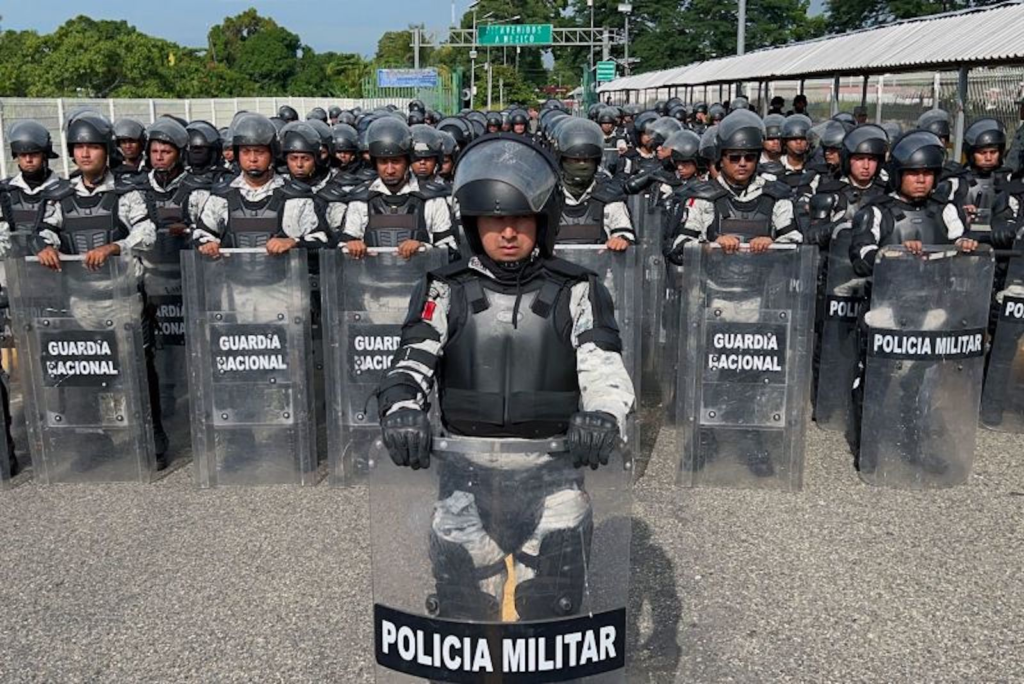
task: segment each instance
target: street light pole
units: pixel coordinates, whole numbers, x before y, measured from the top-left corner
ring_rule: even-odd
[[[473,41],[470,53],[471,60],[470,83],[470,110],[475,106],[475,61],[477,53],[476,49],[477,37],[477,11],[475,7],[473,9]]]
[[[739,0],[739,2],[737,36],[737,55],[745,55],[745,35],[746,13],[746,0]]]
[[[632,9],[632,4],[623,2],[618,4],[618,11],[624,15],[624,41],[625,45],[624,50],[624,65],[625,75],[629,76],[631,72],[629,54],[629,19]]]

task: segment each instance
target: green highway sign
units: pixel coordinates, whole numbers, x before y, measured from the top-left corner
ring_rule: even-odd
[[[616,76],[616,62],[610,60],[608,61],[598,61],[596,69],[596,80],[599,82],[613,81]]]
[[[530,45],[551,44],[553,40],[553,24],[515,24],[511,25],[491,24],[477,27],[477,43],[481,45],[495,45],[499,46],[512,45]]]

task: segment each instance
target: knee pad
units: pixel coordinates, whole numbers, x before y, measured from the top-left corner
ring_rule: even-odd
[[[468,551],[460,545],[442,539],[435,534],[431,534],[429,551],[436,585],[436,594],[429,596],[426,603],[427,612],[432,616],[446,618],[457,618],[486,621],[499,621],[501,613],[497,598],[479,589],[479,581],[500,573],[504,567],[504,562],[481,568],[476,568]]]
[[[582,606],[583,592],[593,530],[592,516],[589,512],[577,527],[554,531],[543,539],[537,556],[531,556],[521,553],[516,554],[516,560],[535,571],[535,577],[517,585],[515,596],[516,610],[522,620],[540,620],[577,614]]]

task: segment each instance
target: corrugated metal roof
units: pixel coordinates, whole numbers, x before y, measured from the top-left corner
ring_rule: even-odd
[[[605,92],[728,82],[790,79],[837,74],[885,73],[918,70],[969,63],[1024,62],[1024,4],[1019,0],[992,7],[921,18],[870,29],[718,59],[622,78],[605,84],[598,90]]]

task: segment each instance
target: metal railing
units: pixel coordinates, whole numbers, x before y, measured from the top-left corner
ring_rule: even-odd
[[[279,107],[286,104],[295,108],[303,118],[313,108],[318,106],[326,109],[333,104],[347,110],[358,106],[366,110],[391,103],[404,108],[409,100],[396,97],[357,99],[283,96],[277,97],[172,100],[168,99],[84,99],[62,98],[0,98],[0,177],[7,177],[17,172],[16,162],[11,156],[5,137],[11,126],[19,120],[31,119],[39,122],[49,130],[54,142],[54,150],[61,157],[51,163],[51,167],[67,176],[74,164],[65,154],[66,148],[62,123],[72,112],[83,108],[95,110],[109,117],[112,121],[124,117],[135,118],[146,126],[162,115],[169,114],[191,121],[200,119],[208,121],[218,128],[227,126],[237,111],[253,111],[269,116],[275,115]]]

